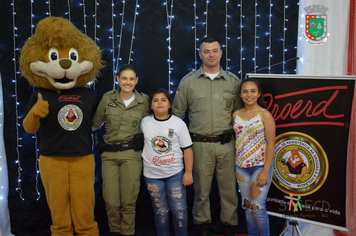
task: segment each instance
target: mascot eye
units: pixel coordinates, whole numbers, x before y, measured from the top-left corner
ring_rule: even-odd
[[[69,51],[69,57],[71,60],[78,61],[78,57],[79,58],[77,50],[73,48],[72,47]]]
[[[50,61],[53,61],[58,60],[59,56],[58,50],[54,48],[51,48],[49,51],[48,56]]]

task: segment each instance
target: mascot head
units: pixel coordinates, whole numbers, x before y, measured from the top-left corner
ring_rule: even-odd
[[[56,90],[66,90],[84,86],[90,81],[94,80],[103,66],[103,62],[101,59],[101,53],[94,41],[84,34],[79,31],[74,25],[64,18],[58,17],[49,17],[40,21],[37,26],[35,34],[31,38],[27,40],[21,51],[20,60],[20,69],[23,75],[31,85],[47,89]]]

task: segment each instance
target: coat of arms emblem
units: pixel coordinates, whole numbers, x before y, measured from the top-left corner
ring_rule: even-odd
[[[307,41],[309,43],[317,46],[322,44],[325,43],[329,36],[329,33],[327,33],[327,17],[326,12],[328,8],[321,5],[311,5],[309,6],[304,8],[304,9],[307,13],[305,17],[305,31],[303,34],[304,37]]]

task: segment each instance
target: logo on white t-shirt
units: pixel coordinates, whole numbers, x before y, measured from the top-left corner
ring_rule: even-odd
[[[171,138],[173,138],[174,134],[174,129],[172,128],[171,127],[168,131],[168,136]]]
[[[155,152],[159,154],[162,154],[167,153],[172,149],[172,145],[170,141],[165,137],[161,136],[156,136],[158,137],[154,137],[151,141],[152,147]]]

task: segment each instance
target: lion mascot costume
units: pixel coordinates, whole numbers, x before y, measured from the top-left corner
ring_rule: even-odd
[[[20,60],[20,69],[23,75],[31,85],[37,87],[30,99],[27,114],[23,121],[24,130],[29,133],[40,132],[40,154],[39,167],[53,224],[51,230],[53,236],[62,235],[91,235],[99,236],[98,225],[94,220],[94,205],[95,201],[94,188],[95,162],[92,150],[91,125],[91,120],[97,105],[95,94],[94,90],[84,87],[89,82],[95,79],[103,65],[101,58],[101,53],[94,41],[79,31],[74,25],[64,18],[56,17],[48,17],[38,23],[35,34],[27,40],[21,51]]]

